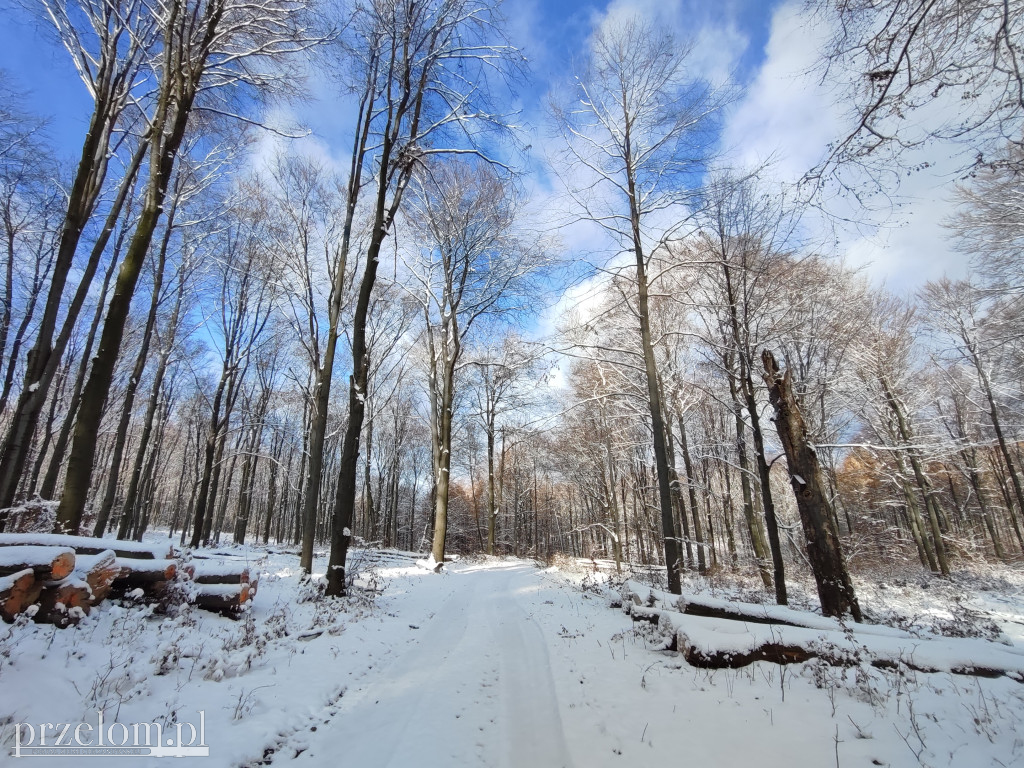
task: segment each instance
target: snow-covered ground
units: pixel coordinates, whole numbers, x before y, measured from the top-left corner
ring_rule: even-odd
[[[610,589],[581,568],[544,569],[526,561],[486,559],[449,564],[441,575],[422,567],[407,553],[354,552],[360,588],[344,601],[323,601],[298,579],[296,554],[248,548],[224,550],[226,557],[245,559],[262,576],[252,611],[238,622],[193,609],[171,619],[137,606],[103,605],[72,630],[30,625],[0,626],[0,763],[13,764],[14,723],[96,723],[100,707],[107,723],[197,722],[201,709],[210,757],[186,759],[197,766],[506,766],[510,767],[704,765],[729,766],[1007,766],[1024,764],[1024,685],[1012,679],[875,669],[866,661],[843,669],[814,661],[785,667],[761,661],[737,670],[691,668],[679,654],[663,650],[658,629],[609,606]],[[1024,603],[1019,584],[990,580],[962,596],[964,585],[887,584],[866,589],[865,605],[912,632],[964,621],[964,611],[1008,654],[1024,649]],[[35,758],[31,765],[72,766],[76,758]],[[688,586],[719,597],[731,596],[706,582]],[[123,764],[162,765],[150,757]]]

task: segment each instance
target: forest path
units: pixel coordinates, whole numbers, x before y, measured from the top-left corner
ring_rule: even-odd
[[[565,592],[545,585],[537,569],[523,563],[498,563],[454,569],[395,597],[388,609],[408,618],[415,631],[410,640],[393,645],[388,656],[345,692],[334,715],[310,735],[309,745],[295,761],[312,765],[394,766],[427,765],[567,768],[573,764],[563,734],[563,724],[550,661],[549,642],[559,640],[533,617],[538,610],[555,604],[548,591]]]

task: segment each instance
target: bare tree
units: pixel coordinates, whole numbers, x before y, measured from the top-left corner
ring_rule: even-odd
[[[421,244],[407,260],[411,295],[421,304],[427,355],[427,378],[435,490],[433,557],[440,564],[444,559],[451,463],[452,434],[458,370],[462,367],[462,352],[479,322],[524,309],[532,279],[547,260],[543,250],[529,241],[519,225],[522,201],[512,185],[487,164],[449,160],[427,165],[416,175],[409,214],[416,242]]]
[[[1019,459],[1015,459],[1011,446],[1016,440],[1009,427],[997,391],[998,383],[993,375],[998,359],[1004,354],[1007,342],[1006,335],[1000,328],[1000,318],[1010,314],[997,302],[993,304],[986,295],[968,280],[954,281],[946,278],[926,284],[921,293],[929,326],[940,334],[946,346],[951,346],[955,354],[974,371],[983,401],[981,405],[987,416],[1008,475],[1018,509],[1024,516],[1024,496]],[[1019,387],[1015,387],[1015,394],[1019,393]]]
[[[41,11],[54,26],[61,44],[67,49],[80,76],[93,99],[94,106],[79,161],[70,184],[53,267],[36,337],[27,355],[24,382],[0,448],[0,510],[12,506],[26,463],[38,418],[102,256],[148,145],[145,139],[134,148],[103,225],[96,238],[69,303],[64,295],[81,239],[101,197],[111,159],[115,158],[120,141],[114,134],[132,101],[132,90],[138,87],[151,49],[158,38],[155,21],[143,11],[144,0],[49,0],[41,4]],[[0,529],[7,513],[0,512]]]
[[[5,74],[0,70],[0,166],[0,231],[4,246],[3,268],[0,280],[0,370],[4,370],[2,390],[0,394],[0,415],[5,414],[16,371],[22,363],[21,350],[46,287],[56,254],[58,227],[61,214],[61,200],[51,181],[59,174],[56,163],[45,145],[44,122],[24,111],[21,94],[17,93]]]
[[[586,65],[578,74],[571,103],[554,111],[567,148],[566,167],[577,177],[569,186],[585,217],[603,226],[635,264],[636,312],[641,340],[657,470],[669,588],[674,593],[680,593],[678,549],[673,520],[671,484],[666,445],[666,429],[650,320],[648,271],[651,257],[667,234],[656,222],[670,216],[683,221],[693,200],[692,175],[705,167],[710,155],[712,127],[723,98],[708,85],[693,78],[688,69],[691,46],[638,18],[613,23],[595,33]]]
[[[960,208],[948,224],[959,251],[971,259],[976,279],[983,282],[989,292],[1000,295],[1019,294],[1024,290],[1022,279],[1022,254],[1024,250],[1024,187],[1022,183],[1024,148],[1012,147],[1007,154],[1009,162],[979,171],[969,184],[958,188]]]
[[[285,71],[284,58],[320,42],[305,28],[307,4],[276,0],[254,3],[250,0],[178,0],[166,6],[146,6],[142,13],[158,29],[163,41],[151,63],[157,82],[150,113],[146,117],[146,135],[149,141],[148,173],[138,223],[119,268],[98,347],[83,395],[66,472],[65,485],[57,516],[57,526],[72,531],[78,530],[92,474],[100,412],[109,390],[136,284],[164,209],[164,202],[177,157],[190,124],[193,109],[201,105],[209,112],[225,112],[217,101],[221,90],[248,89],[257,97],[278,84],[279,91],[297,73]]]
[[[966,154],[965,165],[1005,162],[1019,169],[1021,153],[1009,158],[1003,153],[1007,142],[1021,147],[1024,118],[1024,5],[1004,0],[830,0],[812,5],[836,31],[825,50],[823,78],[850,80],[846,100],[850,107],[850,125],[845,135],[834,144],[827,159],[811,174],[819,178],[850,162],[898,183],[899,169],[894,164],[905,150],[920,147],[936,139],[962,142]],[[935,110],[936,99],[946,109]]]
[[[309,361],[312,386],[308,398],[311,411],[302,517],[302,545],[299,566],[308,574],[312,569],[314,541],[323,480],[324,448],[337,343],[343,329],[343,313],[350,303],[352,275],[348,265],[358,200],[363,185],[362,172],[371,144],[367,112],[373,92],[371,74],[364,72],[364,89],[361,96],[348,185],[341,191],[325,169],[310,160],[279,157],[273,169],[275,204],[282,223],[280,227],[284,269],[291,279],[285,293],[285,315]]]
[[[233,225],[219,234],[215,321],[221,364],[220,376],[210,401],[210,421],[204,448],[202,470],[194,516],[191,546],[196,547],[210,539],[213,528],[213,506],[216,500],[229,424],[243,385],[245,375],[255,356],[271,317],[275,299],[276,283],[270,279],[276,268],[266,249],[273,240],[265,230],[270,219],[265,208],[266,198],[250,186],[243,193],[245,198],[233,212]]]
[[[486,552],[491,555],[495,554],[497,531],[499,480],[496,474],[495,449],[500,419],[526,405],[530,398],[521,388],[537,370],[539,361],[538,352],[513,333],[506,333],[498,347],[491,339],[469,351],[470,381],[476,396],[475,415],[484,431],[486,443],[487,485],[487,529]]]
[[[370,222],[363,271],[359,280],[351,328],[352,367],[349,382],[349,417],[343,441],[332,530],[327,592],[337,596],[345,591],[345,565],[355,507],[360,436],[362,432],[370,364],[366,328],[384,240],[390,231],[415,168],[430,154],[467,153],[486,158],[474,135],[486,127],[501,127],[505,122],[489,104],[488,86],[497,76],[508,76],[514,51],[500,39],[494,5],[486,0],[374,0],[358,5],[352,26],[356,39],[353,49],[365,85],[360,102],[350,184],[358,185],[365,166],[370,173],[368,216]],[[356,205],[350,192],[347,205]]]

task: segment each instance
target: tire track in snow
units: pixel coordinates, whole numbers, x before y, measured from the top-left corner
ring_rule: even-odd
[[[536,570],[524,566],[508,573],[504,589],[499,591],[490,605],[501,657],[501,677],[506,717],[505,733],[507,745],[503,765],[515,768],[522,766],[544,766],[550,768],[571,768],[572,762],[564,737],[558,701],[551,671],[547,642],[539,625],[523,608],[521,596],[535,584]]]
[[[338,704],[336,713],[308,737],[308,744],[294,762],[308,765],[441,766],[489,766],[567,768],[572,765],[563,735],[546,641],[538,624],[528,615],[517,595],[533,586],[536,572],[529,565],[456,571],[444,577],[455,587],[412,644],[402,647],[394,660],[371,671],[357,688],[349,690]],[[415,588],[407,599],[416,600]]]

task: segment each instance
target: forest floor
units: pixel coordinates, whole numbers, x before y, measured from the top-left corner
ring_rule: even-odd
[[[665,646],[656,629],[610,606],[616,596],[607,576],[570,561],[548,569],[523,560],[488,558],[449,563],[436,575],[406,553],[356,550],[350,565],[359,578],[348,599],[327,602],[299,580],[295,553],[252,548],[224,548],[222,558],[246,560],[262,575],[253,608],[238,621],[188,608],[169,618],[146,606],[108,604],[67,630],[21,622],[0,629],[0,764],[18,764],[10,755],[17,723],[93,723],[103,708],[106,723],[198,723],[201,715],[210,757],[186,760],[199,766],[496,766],[523,767],[696,765],[737,766],[1007,766],[1024,764],[1024,685],[1009,676],[990,678],[872,667],[868,650],[859,663],[834,668],[814,661],[784,666],[761,661],[738,669],[699,669]],[[933,632],[977,636],[975,642],[1024,659],[1024,579],[1018,570],[946,582],[930,579],[859,584],[866,609],[927,642]],[[718,597],[751,599],[750,589],[695,579],[686,588]],[[39,757],[34,765],[72,766],[76,758]],[[150,758],[132,760],[130,765],[161,765]],[[807,599],[797,585],[795,604]]]

